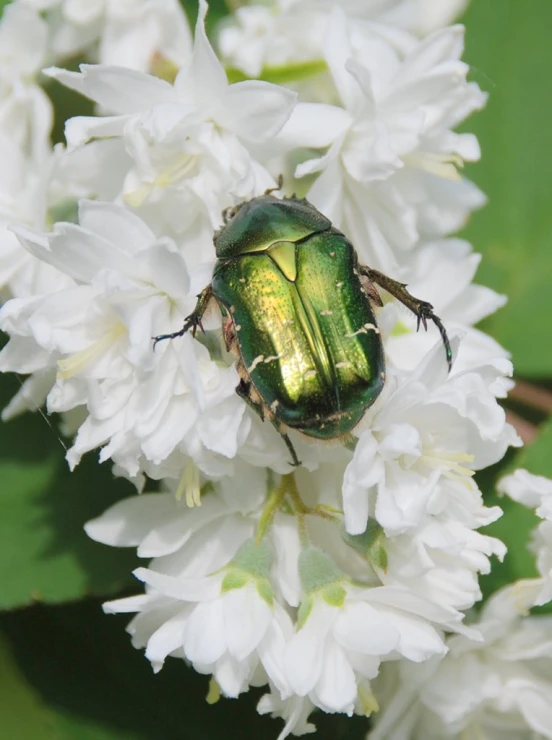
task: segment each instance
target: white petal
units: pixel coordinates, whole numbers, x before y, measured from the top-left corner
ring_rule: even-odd
[[[197,20],[195,28],[194,46],[191,66],[189,72],[194,88],[194,102],[200,107],[209,107],[224,94],[228,85],[226,74],[207,37],[205,30],[205,18],[208,8],[206,0],[200,0]],[[176,84],[178,88],[178,78]]]
[[[249,659],[239,661],[233,658],[226,652],[217,663],[214,671],[214,675],[224,696],[235,698],[247,688],[247,682],[250,677],[254,667],[255,662],[253,656]]]
[[[150,108],[159,103],[171,101],[174,97],[174,91],[171,85],[157,77],[126,68],[103,65],[90,65],[82,64],[80,68],[81,74],[58,68],[49,68],[43,72],[48,76],[53,77],[66,86],[83,94],[100,104],[105,109],[115,114],[130,114]]]
[[[158,672],[162,667],[165,660],[168,655],[179,648],[182,648],[184,629],[188,615],[188,611],[184,609],[181,613],[166,622],[152,634],[147,644],[146,657],[151,662],[155,672]]]
[[[344,712],[352,716],[357,692],[357,686],[354,672],[345,654],[344,650],[333,641],[329,641],[323,652],[323,668],[312,697],[323,710],[331,712]]]
[[[320,103],[308,103],[298,102],[294,108],[289,118],[276,138],[276,142],[281,144],[285,149],[293,149],[301,147],[322,148],[329,146],[344,135],[352,122],[350,115],[343,109],[339,107]]]
[[[346,529],[351,534],[360,534],[365,531],[369,513],[370,489],[382,479],[384,472],[383,463],[378,454],[379,447],[377,441],[370,432],[366,432],[361,435],[355,451],[353,459],[346,469],[343,482],[343,500]]]
[[[219,598],[213,601],[201,604],[195,608],[189,618],[184,631],[183,644],[186,657],[193,662],[209,664],[216,662],[223,654],[226,649],[226,643],[224,637],[224,616],[222,604]]]
[[[337,619],[332,632],[344,649],[370,655],[384,655],[395,649],[399,641],[399,634],[395,626],[390,622],[385,614],[379,612],[366,603],[356,602],[350,602]]]
[[[312,690],[319,679],[322,669],[324,652],[327,640],[331,639],[328,634],[340,610],[329,606],[317,599],[303,627],[299,631],[288,643],[285,656],[285,669],[287,679],[294,692],[300,696],[304,696]]]
[[[296,93],[279,86],[265,82],[252,80],[234,84],[228,87],[215,108],[212,115],[218,124],[229,129],[238,137],[255,142],[262,142],[270,139],[277,135],[291,115],[297,97]]]
[[[97,118],[82,116],[76,116],[67,120],[65,124],[65,135],[68,147],[68,151],[74,150],[93,139],[117,137],[122,137],[128,116],[109,116]]]
[[[532,508],[536,508],[541,505],[548,516],[552,517],[552,480],[542,476],[536,476],[523,469],[518,469],[512,474],[501,479],[497,487],[499,492],[507,495],[514,500]],[[542,511],[537,513],[541,516],[546,516]]]
[[[216,598],[220,593],[221,576],[214,576],[203,578],[195,578],[181,579],[166,575],[144,568],[138,568],[132,573],[140,580],[156,589],[165,595],[177,599],[187,601],[207,601]]]
[[[175,500],[171,494],[144,494],[139,497],[134,496],[123,500],[115,504],[99,517],[86,523],[84,528],[88,536],[96,541],[118,547],[137,546],[152,528],[171,517],[175,509]]]
[[[285,676],[284,658],[286,646],[293,633],[292,623],[288,614],[276,603],[274,607],[274,616],[264,637],[258,646],[257,650],[263,666],[271,681],[282,694],[289,693],[290,689]]]
[[[354,112],[362,98],[362,94],[355,80],[346,68],[346,63],[353,55],[346,16],[342,8],[334,7],[328,21],[328,29],[324,44],[326,59],[336,88],[347,110]]]
[[[79,223],[81,227],[98,235],[120,247],[122,251],[132,255],[152,245],[156,238],[143,220],[128,210],[114,203],[105,203],[97,201],[81,200],[79,204]]]
[[[221,597],[223,605],[224,621],[224,632],[229,652],[237,660],[245,660],[255,649],[264,636],[272,618],[271,607],[259,596],[254,585],[249,585],[242,588],[230,590]]]
[[[434,655],[444,655],[447,651],[442,637],[432,625],[415,618],[395,612],[389,615],[390,621],[400,634],[400,642],[397,649],[404,657],[415,662],[420,662],[428,659]]]

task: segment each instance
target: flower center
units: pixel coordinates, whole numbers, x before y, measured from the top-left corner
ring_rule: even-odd
[[[57,377],[61,379],[70,379],[82,371],[95,359],[103,353],[108,350],[111,345],[126,334],[126,328],[122,323],[117,323],[98,340],[85,349],[77,352],[66,358],[58,361],[58,369]]]
[[[136,208],[141,206],[151,194],[155,188],[164,189],[183,179],[193,168],[196,163],[197,155],[182,152],[151,181],[147,181],[143,183],[135,190],[125,194],[124,199],[130,206]]]
[[[178,487],[175,493],[175,497],[177,501],[181,500],[184,494],[187,506],[190,508],[201,505],[200,471],[193,461],[190,457],[185,467]]]
[[[403,156],[403,161],[406,165],[423,170],[429,173],[448,180],[457,182],[462,179],[457,168],[463,168],[464,164],[464,160],[457,153],[445,153],[417,151]]]
[[[464,465],[467,463],[472,463],[474,459],[473,454],[463,453],[456,453],[448,451],[428,450],[422,447],[422,454],[420,459],[430,468],[438,469],[442,469],[444,476],[454,480],[458,480],[471,487],[470,478],[475,475],[475,471]]]

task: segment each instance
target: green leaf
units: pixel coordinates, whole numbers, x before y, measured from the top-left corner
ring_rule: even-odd
[[[0,707],[0,724],[4,737],[38,740],[48,740],[56,737],[54,726],[54,718],[47,706],[45,706],[35,689],[28,685],[22,673],[15,662],[5,641],[0,638],[0,693],[2,700]]]
[[[131,582],[131,571],[136,562],[134,552],[103,546],[89,540],[83,530],[83,523],[99,514],[123,495],[131,493],[134,489],[128,482],[114,479],[108,466],[99,467],[91,455],[71,474],[64,459],[64,453],[54,431],[37,412],[0,425],[0,506],[2,513],[0,520],[0,608],[9,608],[25,605],[37,600],[55,602],[76,599],[88,594],[111,594]],[[2,376],[0,391],[0,407],[4,406],[7,400],[17,389],[16,377]]]
[[[267,66],[262,69],[258,79],[280,85],[284,85],[307,79],[325,72],[328,70],[327,63],[323,60],[311,60],[313,61],[291,63],[277,66]],[[228,67],[226,70],[229,82],[232,83],[253,79],[239,69]]]
[[[516,456],[512,470],[518,468],[524,468],[534,475],[540,475],[552,478],[552,418],[540,427],[537,439],[530,445],[521,449]]]
[[[495,0],[479,0],[471,3],[464,19],[467,28],[465,60],[472,65],[472,77],[491,94],[487,108],[468,122],[464,128],[478,135],[482,150],[482,162],[468,168],[467,174],[489,195],[490,203],[474,216],[464,234],[484,256],[477,280],[509,296],[509,304],[485,322],[484,328],[513,353],[518,374],[529,376],[552,376],[552,343],[547,341],[552,304],[550,285],[552,273],[552,210],[550,203],[552,188],[552,169],[550,165],[552,105],[549,82],[552,76],[552,56],[549,49],[549,31],[552,24],[552,4],[547,0],[533,0],[530,7],[515,0]]]
[[[0,0],[0,18],[2,14],[5,7],[13,1],[11,0]]]
[[[8,640],[0,634],[0,692],[2,699],[0,706],[0,723],[3,737],[21,740],[139,740],[140,735],[121,732],[115,729],[108,729],[93,721],[83,720],[46,703],[36,688],[29,683],[24,671],[18,665],[12,654]],[[54,679],[55,670],[51,674]]]
[[[231,6],[240,4],[238,0],[209,0],[209,9],[206,20],[207,29],[212,42],[212,31],[220,19],[227,15]],[[188,17],[192,30],[195,26],[198,12],[198,0],[180,0]]]

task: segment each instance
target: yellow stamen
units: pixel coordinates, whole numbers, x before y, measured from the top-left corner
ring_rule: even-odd
[[[186,153],[180,153],[170,164],[155,177],[154,183],[157,187],[164,188],[183,178],[192,168],[194,166],[196,157]]]
[[[135,190],[124,194],[124,201],[133,207],[140,207],[147,199],[151,194],[155,188],[165,188],[184,178],[190,171],[193,167],[196,161],[196,156],[185,153],[181,153],[164,169],[156,176],[152,182],[144,182]]]
[[[180,69],[173,61],[163,55],[159,52],[156,52],[153,56],[150,63],[150,73],[172,84],[173,84]]]
[[[220,688],[214,676],[211,676],[208,692],[206,698],[206,702],[210,705],[216,704],[220,699],[221,694],[220,692]]]
[[[112,344],[126,334],[126,327],[122,324],[116,324],[98,340],[85,349],[75,353],[67,358],[58,361],[58,366],[59,370],[57,374],[58,378],[63,379],[70,379],[82,371],[91,362],[103,353],[109,349]]]
[[[426,152],[419,151],[405,155],[403,158],[404,163],[408,165],[425,171],[447,180],[454,181],[461,181],[461,176],[456,168],[463,168],[464,164],[464,160],[457,153],[448,153]]]
[[[483,730],[480,725],[478,721],[476,720],[463,730],[460,736],[461,740],[489,740],[488,735]]]
[[[375,697],[368,687],[361,684],[358,685],[358,697],[361,707],[362,712],[366,717],[370,717],[375,712],[379,712],[379,705]]]
[[[132,207],[137,208],[141,206],[145,202],[152,192],[154,187],[154,183],[146,182],[134,191],[124,194],[123,197],[126,203]]]
[[[183,473],[175,495],[176,500],[180,501],[185,493],[186,505],[190,508],[201,505],[200,471],[193,461],[189,458]]]
[[[473,455],[466,453],[440,452],[433,450],[429,452],[423,451],[422,456],[423,461],[428,467],[436,469],[443,468],[443,476],[464,483],[469,489],[473,485],[470,479],[476,472],[461,463],[471,463],[474,459]]]

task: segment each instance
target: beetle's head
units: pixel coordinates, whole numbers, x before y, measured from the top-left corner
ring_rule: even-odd
[[[223,213],[224,226],[214,235],[214,242],[217,258],[224,259],[238,257],[245,254],[264,252],[277,242],[282,241],[296,242],[311,234],[326,230],[331,226],[329,220],[319,213],[315,207],[305,201],[296,198],[280,199],[269,193],[265,194],[227,209]]]
[[[223,224],[226,226],[248,202],[244,202],[225,208],[222,212]]]

